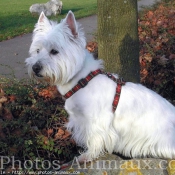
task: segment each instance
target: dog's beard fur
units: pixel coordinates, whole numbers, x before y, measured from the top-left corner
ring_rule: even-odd
[[[119,104],[114,115],[112,111],[112,104],[115,94],[116,84],[104,75],[98,75],[88,83],[86,87],[81,89],[68,99],[66,100],[65,107],[69,115],[69,121],[66,126],[71,133],[77,144],[85,148],[86,152],[79,157],[79,161],[96,158],[100,155],[106,153],[119,152],[126,156],[138,157],[145,156],[150,156],[166,158],[175,158],[175,107],[166,100],[154,92],[141,85],[127,82],[122,88]],[[83,33],[75,20],[73,13],[69,12],[65,19],[58,24],[47,19],[42,12],[34,30],[33,40],[30,49],[30,57],[25,60],[28,67],[28,71],[30,76],[40,80],[55,84],[62,95],[71,89],[82,78],[86,77],[90,72],[103,67],[102,60],[95,60],[91,54],[86,51],[85,47],[86,43]],[[38,65],[38,69],[34,69],[34,65]],[[55,50],[59,52],[56,55]]]

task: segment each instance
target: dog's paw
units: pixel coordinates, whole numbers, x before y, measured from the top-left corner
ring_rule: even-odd
[[[83,154],[81,154],[78,158],[79,163],[82,164],[86,162],[87,163],[92,161],[93,159],[89,157],[91,156],[89,156],[85,153]]]

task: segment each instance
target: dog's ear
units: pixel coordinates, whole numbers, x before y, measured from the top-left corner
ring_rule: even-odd
[[[48,19],[45,15],[43,11],[42,11],[40,15],[38,20],[38,24],[39,24],[43,23],[47,21],[48,23]]]
[[[69,11],[65,19],[65,21],[70,29],[72,33],[74,36],[75,37],[77,37],[78,33],[77,30],[77,26],[76,22],[75,17],[72,11]]]
[[[38,20],[37,24],[35,26],[35,30],[33,31],[38,32],[47,32],[48,30],[51,26],[51,24],[49,20],[45,15],[44,12],[41,12],[41,13]]]

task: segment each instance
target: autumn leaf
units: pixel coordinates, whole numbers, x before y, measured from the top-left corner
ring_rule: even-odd
[[[55,140],[60,139],[65,139],[69,137],[71,135],[70,132],[66,131],[68,130],[64,130],[61,128],[60,127],[55,135]]]
[[[69,137],[71,135],[70,132],[69,133],[66,129],[65,132],[63,136],[63,139],[65,139]]]
[[[148,11],[147,13],[147,17],[148,19],[152,19],[154,15],[153,11]]]
[[[41,89],[43,90],[39,91],[39,96],[41,96],[45,98],[51,98],[52,99],[60,95],[56,87],[57,86],[50,86],[52,87],[48,87],[45,89]]]
[[[55,139],[61,139],[64,134],[64,130],[62,129],[60,127],[55,135]]]
[[[14,102],[16,100],[16,96],[15,95],[11,95],[9,96],[8,97],[10,102]]]
[[[88,42],[86,48],[89,52],[94,52],[97,47],[97,43],[95,42]]]

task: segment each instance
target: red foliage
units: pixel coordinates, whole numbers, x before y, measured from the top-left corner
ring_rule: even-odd
[[[144,13],[138,20],[139,25],[138,30],[140,45],[140,58],[139,56],[140,64],[140,72],[141,80],[140,78],[141,83],[150,88],[156,91],[164,97],[168,99],[171,103],[175,104],[175,45],[175,2],[171,2],[168,4],[161,3],[155,10],[151,10]],[[87,49],[91,52],[97,52],[98,47],[96,42],[91,42],[87,44]]]
[[[164,97],[168,99],[171,103],[175,104],[175,87],[174,83],[175,77],[175,6],[174,8],[175,2],[171,2],[170,4],[166,5],[162,3],[153,11],[146,12],[143,16],[139,18],[139,26],[138,28],[140,44],[140,62],[141,72],[140,70],[141,78],[141,83],[152,89],[156,91]]]

